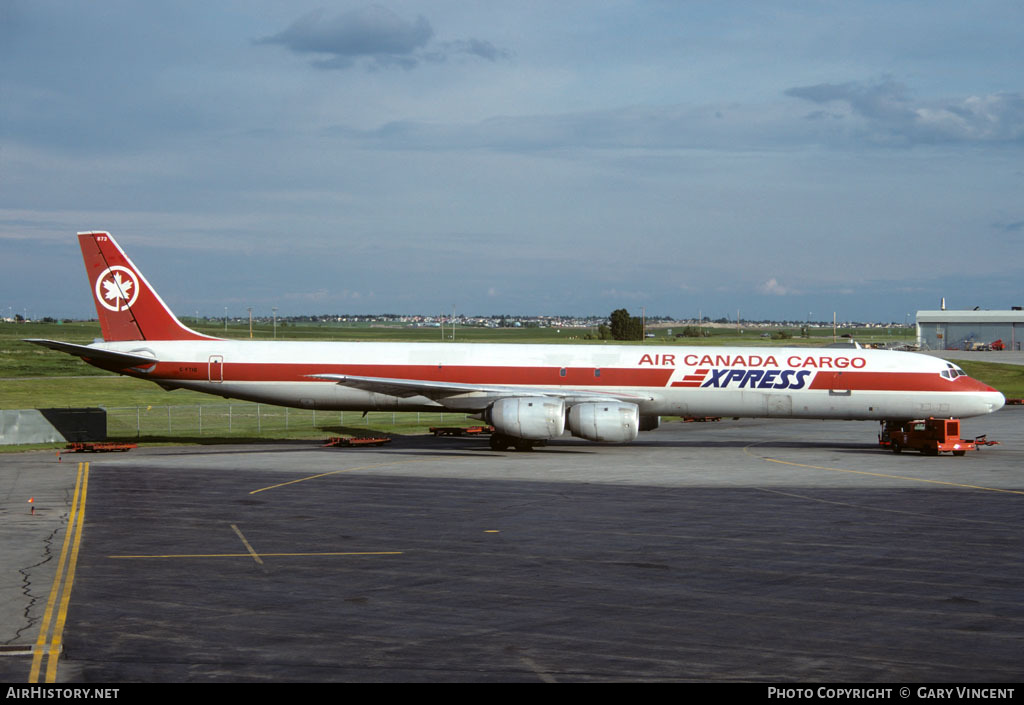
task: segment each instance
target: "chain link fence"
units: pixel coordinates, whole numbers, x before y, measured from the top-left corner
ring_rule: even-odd
[[[413,430],[420,427],[462,424],[467,418],[463,413],[393,412],[324,411],[297,409],[253,403],[216,404],[131,407],[106,407],[108,438],[223,436],[251,436],[324,431],[329,432],[383,429],[391,431]]]

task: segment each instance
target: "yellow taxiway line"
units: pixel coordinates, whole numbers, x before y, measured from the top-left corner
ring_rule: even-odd
[[[72,589],[83,529],[89,473],[89,462],[79,462],[75,490],[57,570],[47,603],[39,633],[33,649],[33,657],[29,678],[30,683],[38,683],[43,665],[46,661],[45,682],[53,683],[56,679],[58,661],[62,646],[62,636]]]
[[[392,466],[401,464],[425,462],[434,462],[436,459],[425,459],[419,458],[417,459],[392,461],[348,468],[317,474],[269,486],[250,491],[250,495],[299,483],[339,474]]]
[[[750,449],[761,443],[754,443],[742,448],[746,454],[763,461],[811,469],[842,473],[861,475],[881,478],[907,481],[994,492],[1024,495],[1024,491],[974,485],[915,477],[889,474],[844,468],[840,468],[807,464],[767,457],[754,454]]]
[[[173,559],[202,558],[255,558],[253,553],[246,552],[242,553],[186,554],[148,554],[126,555],[109,555],[108,559]],[[401,555],[403,551],[376,551],[372,552],[299,552],[261,553],[257,554],[260,558],[277,557],[318,557],[343,556]]]

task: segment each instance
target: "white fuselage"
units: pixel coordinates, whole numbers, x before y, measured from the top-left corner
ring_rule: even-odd
[[[327,374],[537,390],[572,390],[602,394],[636,403],[643,415],[781,417],[849,419],[907,419],[934,416],[969,417],[993,412],[1005,403],[1002,394],[960,373],[943,360],[913,353],[850,348],[740,348],[627,345],[587,345],[240,341],[232,340],[144,341],[97,343],[93,347],[153,356],[157,363],[126,372],[171,388],[184,388],[221,396],[295,407],[341,410],[434,410],[443,408],[479,411],[487,405],[488,394],[470,391],[441,398],[418,394],[392,395],[312,377]]]

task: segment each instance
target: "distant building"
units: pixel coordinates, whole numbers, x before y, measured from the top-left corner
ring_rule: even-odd
[[[1013,310],[937,310],[917,312],[917,339],[922,348],[937,350],[959,350],[982,349],[997,341],[1001,341],[1006,350],[1022,350],[1021,344],[1024,339],[1024,310],[1016,306]]]

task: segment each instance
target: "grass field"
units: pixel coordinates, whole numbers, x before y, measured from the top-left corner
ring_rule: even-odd
[[[273,437],[293,438],[384,431],[394,433],[420,433],[440,421],[411,414],[373,414],[364,418],[354,412],[333,416],[321,411],[317,419],[309,412],[238,403],[226,411],[218,398],[185,390],[165,391],[153,383],[100,371],[74,357],[25,343],[23,338],[47,338],[86,344],[101,336],[97,322],[0,324],[0,410],[63,407],[107,407],[111,436],[213,441]],[[277,340],[320,340],[429,342],[440,341],[440,329],[396,326],[356,326],[308,324],[278,325]],[[465,327],[456,329],[457,342],[599,344],[582,338],[589,331],[578,329],[528,328],[490,329]],[[667,339],[661,331],[656,338],[625,345],[784,345],[821,346],[832,342],[832,330],[814,329],[810,339],[771,340],[760,337],[766,329],[754,329],[738,335],[735,329],[712,328],[710,338]],[[970,375],[993,386],[1011,398],[1024,398],[1024,367],[999,363],[960,363]],[[852,333],[861,343],[907,341],[907,328],[839,330],[839,334]],[[248,324],[225,327],[200,323],[192,327],[211,335],[242,339],[249,338]],[[271,324],[256,325],[252,337],[265,340],[275,337]],[[462,420],[449,413],[448,424]],[[229,413],[231,422],[222,420]]]

